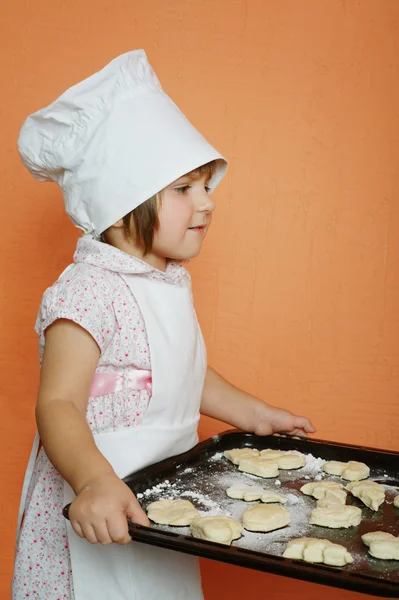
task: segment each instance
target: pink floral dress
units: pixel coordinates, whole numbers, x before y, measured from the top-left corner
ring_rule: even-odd
[[[55,284],[44,293],[35,329],[39,336],[40,360],[43,354],[46,328],[57,319],[68,319],[78,324],[90,333],[99,346],[101,353],[96,372],[116,371],[124,376],[131,369],[151,369],[148,342],[144,323],[138,305],[119,273],[132,273],[177,285],[183,278],[190,278],[184,266],[169,262],[165,274],[133,257],[95,239],[87,234],[79,240],[74,257],[74,264],[67,268]],[[37,457],[25,504],[25,511],[16,554],[13,584],[13,600],[31,599],[40,600],[73,600],[73,591],[70,560],[65,522],[62,512],[63,504],[63,479],[50,462],[42,447]],[[145,389],[138,391],[130,390],[126,384],[120,391],[111,394],[89,398],[86,419],[93,433],[107,432],[129,427],[139,427],[150,401],[149,392]]]

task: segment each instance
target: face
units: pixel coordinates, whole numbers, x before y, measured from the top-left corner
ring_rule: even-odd
[[[171,184],[163,190],[161,205],[158,213],[159,221],[159,227],[155,234],[152,251],[144,259],[151,263],[159,268],[161,263],[165,264],[165,259],[185,260],[190,259],[198,255],[201,249],[202,243],[210,225],[213,211],[216,206],[209,196],[208,179],[206,175],[199,178],[189,175],[185,175]]]

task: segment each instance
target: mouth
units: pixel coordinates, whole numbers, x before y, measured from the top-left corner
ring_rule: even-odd
[[[196,226],[188,228],[191,232],[192,231],[200,233],[204,233],[206,229],[206,226],[204,225],[199,225],[201,226]]]

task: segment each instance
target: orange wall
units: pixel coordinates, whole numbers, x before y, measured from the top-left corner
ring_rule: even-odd
[[[399,2],[392,0],[154,0],[139,2],[96,0],[42,1],[34,3],[12,0],[3,16],[1,117],[2,133],[0,155],[2,308],[1,389],[3,407],[0,436],[2,463],[0,574],[0,598],[8,598],[16,516],[22,478],[34,430],[33,412],[38,381],[37,343],[33,327],[41,295],[70,261],[77,235],[65,216],[57,187],[36,183],[20,165],[15,141],[23,118],[128,48],[144,47],[164,86],[191,119],[230,159],[229,175],[215,195],[218,205],[212,230],[201,257],[192,264],[198,311],[208,346],[210,362],[234,382],[272,403],[309,415],[318,428],[318,437],[399,450],[399,205],[398,201],[399,107]],[[282,600],[291,596],[333,599],[334,590],[279,577],[203,562],[206,599],[254,597]],[[223,424],[204,419],[201,426],[202,438],[225,428]],[[361,596],[341,591],[340,599],[355,599]]]

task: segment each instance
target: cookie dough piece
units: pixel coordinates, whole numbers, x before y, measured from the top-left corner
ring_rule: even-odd
[[[359,525],[362,517],[361,509],[357,507],[344,505],[346,506],[339,506],[328,508],[315,508],[311,513],[309,524],[322,526],[332,528],[346,528]]]
[[[336,482],[323,481],[319,482],[310,482],[302,486],[300,489],[304,494],[312,496],[317,499],[317,507],[324,508],[328,508],[343,505],[345,505],[347,494],[343,487],[343,485]]]
[[[221,544],[230,545],[232,541],[241,537],[243,529],[242,525],[231,516],[210,516],[206,517],[198,517],[191,522],[190,531],[193,537],[200,539],[219,543]]]
[[[278,465],[277,465],[276,461],[272,460],[259,456],[252,456],[254,457],[244,458],[239,462],[238,470],[244,472],[256,475],[260,477],[267,478],[277,477],[279,473]]]
[[[361,500],[365,505],[375,511],[377,511],[385,499],[385,490],[383,486],[371,480],[365,480],[367,481],[356,482],[352,482],[346,485],[345,489]]]
[[[260,499],[262,503],[276,503],[285,504],[287,503],[287,499],[272,491],[268,490],[265,490]]]
[[[324,497],[316,501],[316,506],[322,508],[331,508],[345,505],[346,501],[346,493],[342,490],[335,491],[331,491],[327,493]]]
[[[361,538],[365,545],[370,546],[371,543],[377,541],[395,540],[397,539],[394,535],[387,532],[380,531],[376,531],[374,532],[370,532],[362,535]]]
[[[304,455],[298,452],[294,451],[290,451],[285,453],[282,457],[278,459],[278,465],[280,469],[285,470],[298,469],[304,466],[306,462],[306,459]]]
[[[262,495],[265,491],[262,487],[255,485],[250,485],[243,483],[235,484],[228,488],[226,491],[227,496],[233,499],[243,500],[247,502],[255,501],[260,499]]]
[[[393,503],[395,507],[399,508],[399,495],[395,497]]]
[[[242,500],[249,502],[261,499],[260,500],[265,503],[280,503],[285,504],[287,500],[273,491],[266,490],[259,486],[255,485],[250,485],[243,483],[245,484],[236,484],[230,487],[226,491],[226,493],[230,498]]]
[[[361,536],[365,545],[369,547],[368,553],[375,558],[389,560],[399,560],[399,537],[395,537],[395,536],[386,532],[371,532]]]
[[[297,559],[301,559],[307,562],[314,563],[322,563],[335,566],[343,566],[353,562],[353,558],[343,545],[336,544],[326,539],[308,538],[298,538],[289,542],[286,549],[283,554],[283,557]]]
[[[261,505],[257,504],[250,507],[244,511],[242,518],[244,528],[250,531],[267,532],[284,527],[290,523],[290,514],[286,509],[280,506],[270,505]]]
[[[260,456],[277,462],[279,468],[283,470],[297,469],[302,467],[305,465],[306,459],[304,455],[296,451],[283,451],[279,450],[265,449],[260,452]]]
[[[365,463],[354,461],[343,462],[335,461],[327,461],[323,466],[323,471],[327,473],[327,474],[339,476],[349,481],[356,481],[360,480],[365,479],[369,476],[370,472],[369,467]]]
[[[275,460],[280,458],[286,454],[286,452],[284,451],[272,449],[265,449],[260,451],[260,456],[270,459]]]
[[[175,500],[161,500],[150,503],[147,509],[148,518],[157,524],[161,524],[173,526],[188,526],[195,518],[199,516],[199,513],[190,501],[179,499]]]
[[[238,465],[241,459],[250,457],[259,456],[259,452],[258,449],[245,447],[243,448],[228,450],[224,451],[224,456],[236,465]]]
[[[306,495],[312,496],[318,500],[324,498],[327,494],[331,493],[335,493],[343,498],[342,504],[344,504],[346,499],[347,494],[344,489],[344,486],[340,483],[328,481],[321,481],[319,482],[315,481],[304,484],[299,490]]]

